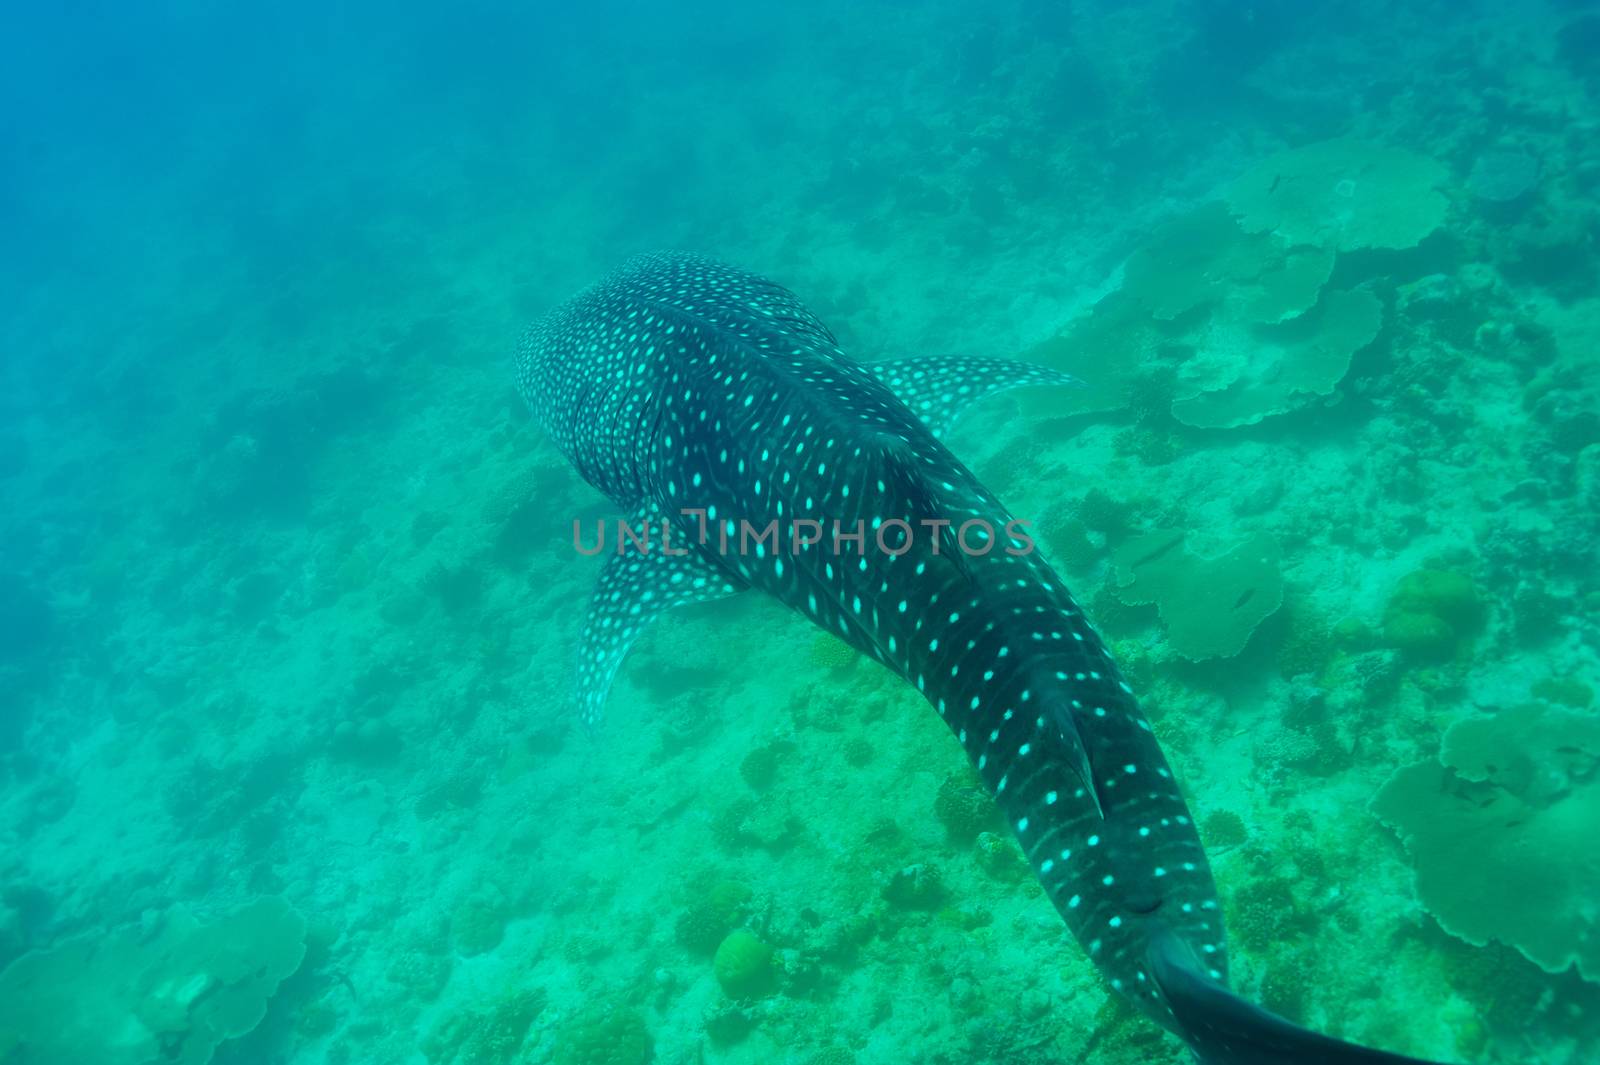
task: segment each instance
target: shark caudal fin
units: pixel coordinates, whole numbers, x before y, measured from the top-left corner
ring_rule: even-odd
[[[1432,1065],[1436,1063],[1344,1042],[1300,1027],[1240,998],[1219,982],[1208,977],[1177,938],[1169,933],[1151,941],[1151,973],[1178,1024],[1177,1032],[1203,1065]]]

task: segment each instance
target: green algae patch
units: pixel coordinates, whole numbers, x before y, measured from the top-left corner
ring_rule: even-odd
[[[1439,190],[1449,176],[1444,165],[1416,152],[1344,137],[1320,142],[1273,155],[1224,188],[1222,195],[1248,233],[1272,233],[1289,245],[1303,244],[1343,251],[1371,248],[1402,249],[1413,247],[1441,226],[1449,203]]]
[[[1183,423],[1200,428],[1230,428],[1254,424],[1270,416],[1296,410],[1332,393],[1348,371],[1354,354],[1376,338],[1382,319],[1382,306],[1377,297],[1364,290],[1326,290],[1311,310],[1289,321],[1269,326],[1235,322],[1217,324],[1201,351],[1181,368],[1171,414]]]
[[[201,924],[182,906],[169,910],[155,929],[129,929],[107,934],[92,932],[66,941],[53,949],[26,954],[0,973],[0,1059],[10,1065],[144,1065],[158,1061],[178,1065],[205,1065],[219,1044],[252,1031],[260,1023],[280,982],[298,969],[305,954],[305,919],[279,897],[263,897],[209,924]]]
[[[1185,535],[1181,530],[1149,533],[1125,544],[1113,555],[1117,596],[1129,606],[1155,604],[1175,652],[1193,661],[1232,657],[1242,651],[1256,627],[1282,604],[1281,550],[1275,539],[1262,533],[1216,558],[1206,559],[1190,554],[1184,545]]]
[[[1548,972],[1559,973],[1575,965],[1583,979],[1600,982],[1600,917],[1590,900],[1600,878],[1600,775],[1600,719],[1593,714],[1531,703],[1490,716],[1459,721],[1446,732],[1438,759],[1398,769],[1371,803],[1375,814],[1401,836],[1412,856],[1419,898],[1446,931],[1479,947],[1495,940],[1508,944]]]
[[[713,958],[713,971],[719,985],[730,998],[741,999],[762,997],[774,991],[776,986],[773,948],[748,929],[738,929],[727,935],[718,947]]]

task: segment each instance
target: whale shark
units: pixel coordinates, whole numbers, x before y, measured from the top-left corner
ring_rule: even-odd
[[[1257,1007],[1229,990],[1226,934],[1212,873],[1186,802],[1134,692],[1064,583],[1035,549],[1026,530],[942,442],[961,413],[982,398],[1020,386],[1072,387],[1073,378],[1048,368],[983,356],[922,356],[879,362],[855,362],[793,293],[770,281],[706,258],[681,253],[638,256],[530,327],[516,349],[516,384],[534,417],[578,473],[625,512],[628,534],[606,558],[579,639],[575,702],[586,726],[599,727],[607,691],[633,642],[649,622],[676,605],[756,591],[777,599],[913,684],[953,732],[1067,927],[1116,991],[1183,1042],[1204,1065],[1393,1065],[1417,1060],[1319,1035]]]

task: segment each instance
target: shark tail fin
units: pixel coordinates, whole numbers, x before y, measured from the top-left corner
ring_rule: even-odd
[[[1428,1061],[1352,1044],[1302,1028],[1237,996],[1220,982],[1208,976],[1185,945],[1169,932],[1151,940],[1151,973],[1176,1023],[1175,1032],[1186,1042],[1201,1065],[1437,1065]]]

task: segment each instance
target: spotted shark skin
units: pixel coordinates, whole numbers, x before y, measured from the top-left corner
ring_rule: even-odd
[[[1248,1004],[1228,991],[1226,939],[1211,870],[1184,799],[1131,689],[1064,584],[1020,534],[1004,507],[939,441],[953,419],[974,400],[1015,385],[1071,383],[1052,371],[997,359],[934,358],[861,365],[843,354],[830,331],[787,290],[760,278],[693,255],[638,257],[528,330],[517,349],[517,385],[538,421],[580,474],[630,515],[630,523],[671,522],[682,554],[628,552],[608,556],[580,643],[579,704],[586,723],[597,724],[608,687],[630,644],[650,620],[672,605],[753,590],[767,593],[890,668],[919,690],[949,726],[1002,811],[1057,912],[1112,986],[1211,1065],[1413,1061],[1315,1035]],[[741,530],[799,518],[869,530],[858,550],[852,542],[731,549]],[[895,518],[914,534],[889,538],[893,553],[879,549],[873,531]],[[955,530],[973,520],[975,532],[963,549]]]

